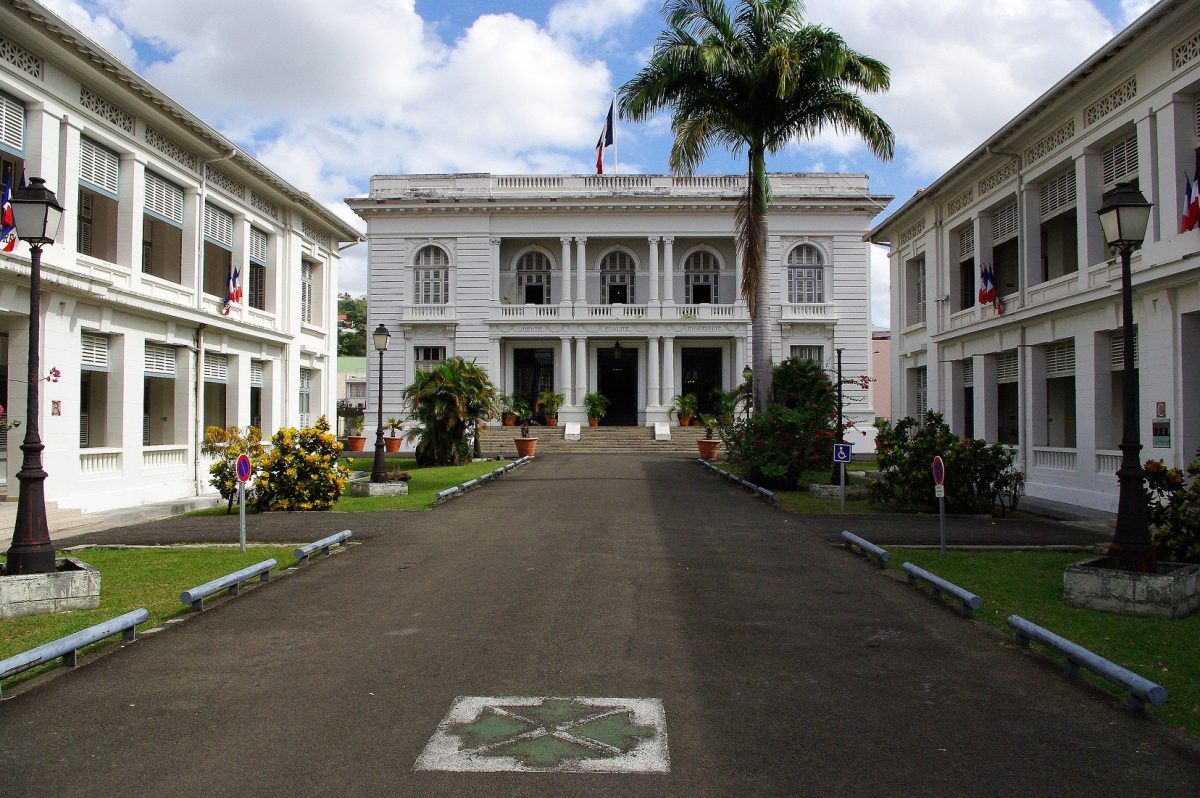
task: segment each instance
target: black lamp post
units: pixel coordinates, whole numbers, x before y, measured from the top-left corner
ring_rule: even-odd
[[[837,348],[836,354],[837,415],[834,444],[844,444],[843,417],[843,401],[842,348]],[[833,463],[830,484],[840,485],[844,479],[844,467],[838,463]]]
[[[1155,555],[1149,529],[1149,521],[1143,486],[1145,473],[1140,463],[1140,439],[1138,423],[1139,393],[1134,367],[1134,327],[1130,261],[1132,251],[1140,247],[1144,239],[1151,205],[1132,183],[1120,183],[1103,195],[1101,208],[1098,212],[1107,244],[1121,255],[1122,295],[1123,370],[1122,390],[1123,416],[1122,460],[1117,475],[1119,482],[1119,502],[1114,538],[1107,553],[1113,566],[1121,570],[1139,572],[1155,572]]]
[[[388,347],[390,334],[386,326],[381,323],[373,333],[373,344],[379,354],[377,411],[377,429],[373,467],[371,477],[371,483],[387,483],[387,471],[385,461],[385,450],[383,416],[382,404],[383,400],[383,357]]]
[[[54,193],[46,187],[44,179],[36,177],[30,179],[30,185],[13,192],[10,199],[17,236],[29,244],[31,253],[26,426],[25,438],[20,447],[23,453],[22,467],[17,476],[20,485],[18,505],[12,544],[7,553],[7,575],[50,573],[55,571],[55,553],[49,534],[44,495],[44,481],[47,475],[42,464],[43,445],[39,432],[40,372],[40,279],[42,246],[53,243],[58,231],[64,209],[60,206]]]

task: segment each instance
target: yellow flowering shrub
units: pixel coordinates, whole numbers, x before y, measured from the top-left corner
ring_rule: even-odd
[[[210,483],[227,502],[227,512],[230,512],[238,490],[238,482],[236,474],[236,462],[240,455],[247,453],[254,469],[259,468],[264,454],[261,431],[253,426],[244,429],[234,426],[226,428],[210,425],[206,430],[202,450],[204,454],[217,458],[210,468]]]
[[[330,432],[330,424],[322,415],[311,428],[281,428],[272,438],[272,447],[262,458],[255,481],[258,509],[263,510],[330,510],[344,490],[351,471],[338,460],[343,445]]]

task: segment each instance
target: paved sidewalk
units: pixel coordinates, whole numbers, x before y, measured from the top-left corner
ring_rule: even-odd
[[[994,636],[805,530],[791,517],[682,461],[578,456],[544,459],[430,513],[354,515],[355,535],[368,542],[0,704],[0,785],[12,795],[223,795],[588,796],[876,795],[1063,796],[1195,795],[1200,789],[1200,758],[1171,731],[1093,689],[1068,684],[1042,659],[999,644]],[[576,717],[593,704],[535,704],[545,696],[646,700],[665,716],[670,773],[476,773],[415,769],[437,733],[496,760],[480,742],[523,728],[515,716]],[[632,709],[616,733],[596,720],[591,754],[602,759],[652,733]],[[456,723],[448,714],[460,696],[506,697],[486,722]],[[526,754],[526,762],[556,761],[553,748]]]

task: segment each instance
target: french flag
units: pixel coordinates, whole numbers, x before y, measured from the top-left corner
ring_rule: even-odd
[[[615,97],[607,114],[605,126],[600,136],[596,146],[596,172],[599,176],[603,174],[603,156],[605,148],[614,144],[614,113]]]
[[[228,284],[227,295],[222,310],[223,315],[228,316],[232,307],[233,303],[238,302],[242,299],[242,289],[240,283],[240,270],[238,266],[234,265],[230,270]]]
[[[11,252],[16,248],[17,237],[11,204],[11,179],[6,181],[3,189],[2,200],[0,200],[0,251]]]
[[[1185,170],[1184,174],[1185,182],[1185,192],[1180,227],[1180,233],[1187,232],[1200,224],[1200,170],[1193,178],[1188,178]]]
[[[995,303],[997,298],[997,292],[993,270],[990,265],[982,265],[980,275],[980,288],[978,294],[978,299],[980,304]]]

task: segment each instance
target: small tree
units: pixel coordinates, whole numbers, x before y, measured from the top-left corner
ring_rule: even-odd
[[[225,428],[217,426],[208,426],[200,449],[205,456],[218,458],[210,467],[210,483],[227,502],[227,514],[231,512],[234,499],[238,492],[238,481],[236,473],[236,462],[242,454],[248,455],[254,468],[260,465],[264,452],[261,429],[251,426],[244,428],[233,426]]]
[[[483,368],[460,357],[452,357],[427,371],[418,372],[416,380],[405,390],[404,398],[418,424],[406,434],[409,441],[418,441],[415,452],[418,465],[457,465],[469,460],[472,453],[470,435],[475,432],[475,446],[479,445],[478,427],[481,422],[493,416],[497,410],[498,398],[494,387]]]
[[[313,426],[300,429],[290,427],[279,430],[272,438],[272,449],[262,457],[261,467],[255,481],[259,510],[329,510],[340,496],[350,475],[349,468],[338,459],[343,446],[330,431],[330,426],[325,416],[320,416]]]
[[[1167,468],[1162,460],[1145,462],[1147,494],[1150,520],[1154,527],[1153,538],[1157,557],[1160,561],[1200,563],[1200,449],[1195,458],[1185,469]]]

